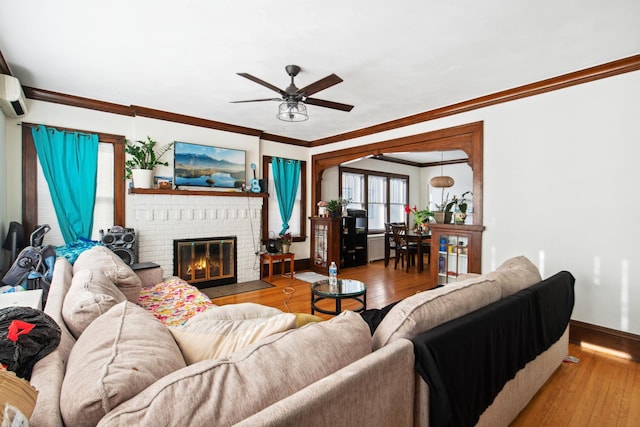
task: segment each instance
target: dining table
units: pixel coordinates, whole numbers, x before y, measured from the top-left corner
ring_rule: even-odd
[[[406,239],[409,244],[415,243],[417,246],[417,256],[418,260],[417,265],[417,271],[421,273],[424,269],[424,260],[423,262],[424,249],[427,248],[430,250],[431,235],[430,231],[414,230],[408,230],[406,234]]]
[[[423,256],[426,242],[430,244],[431,238],[430,230],[426,231],[408,230],[406,236],[407,242],[411,244],[414,243],[417,245],[417,253],[418,261],[417,266],[418,272],[422,272],[424,268]],[[391,246],[390,243],[393,238],[393,234],[390,232],[385,232],[385,268],[389,262]]]

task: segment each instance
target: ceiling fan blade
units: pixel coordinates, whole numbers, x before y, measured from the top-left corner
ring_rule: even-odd
[[[238,75],[246,78],[252,81],[268,88],[284,96],[286,94],[285,91],[273,85],[247,73],[237,73]]]
[[[280,98],[267,98],[263,99],[256,99],[248,100],[234,101],[230,101],[230,103],[241,103],[252,102],[271,101],[282,101],[282,99]]]
[[[322,90],[326,89],[343,81],[342,79],[335,74],[332,74],[307,86],[298,90],[297,93],[305,96],[309,96]]]
[[[310,105],[314,105],[329,108],[350,112],[355,106],[329,101],[323,100],[315,98],[306,98],[303,102]]]

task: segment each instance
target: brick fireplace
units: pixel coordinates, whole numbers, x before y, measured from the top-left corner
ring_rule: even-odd
[[[127,226],[135,228],[138,245],[138,262],[154,262],[162,266],[165,276],[171,276],[174,270],[173,241],[183,239],[199,239],[209,237],[221,237],[233,234],[236,238],[236,271],[238,283],[260,279],[259,268],[259,258],[260,242],[262,198],[257,197],[235,196],[191,195],[182,190],[179,194],[135,193],[127,197]]]
[[[231,235],[226,237],[214,237],[195,239],[184,239],[174,240],[174,267],[173,274],[189,283],[201,288],[237,283],[236,266],[236,237]]]

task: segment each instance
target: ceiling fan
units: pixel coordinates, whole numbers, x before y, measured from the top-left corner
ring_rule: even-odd
[[[287,65],[285,69],[287,73],[291,78],[291,84],[284,90],[283,90],[248,73],[236,73],[239,75],[268,88],[280,94],[282,98],[270,98],[239,101],[232,101],[232,103],[257,102],[266,101],[276,101],[281,102],[277,116],[279,119],[287,121],[303,121],[308,119],[305,104],[312,105],[344,111],[351,111],[354,106],[315,98],[310,98],[309,96],[335,85],[343,81],[341,78],[334,74],[328,76],[302,88],[297,88],[294,83],[294,79],[301,69],[298,65]]]

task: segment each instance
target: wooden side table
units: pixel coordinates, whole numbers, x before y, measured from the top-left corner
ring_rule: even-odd
[[[273,274],[273,262],[277,261],[282,263],[282,276],[290,277],[293,282],[294,278],[294,253],[267,253],[261,253],[260,274],[262,280],[264,276],[263,267],[264,262],[268,260],[269,268],[269,274],[268,281],[271,282]],[[289,274],[284,273],[285,269],[285,260],[289,260],[290,264]]]

